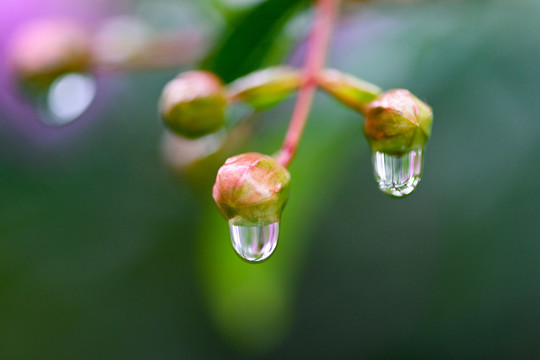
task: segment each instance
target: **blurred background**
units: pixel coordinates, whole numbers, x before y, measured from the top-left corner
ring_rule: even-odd
[[[249,265],[233,253],[226,224],[212,202],[210,189],[218,166],[227,155],[249,150],[271,153],[279,149],[295,99],[254,117],[247,136],[241,136],[233,148],[209,158],[195,160],[188,167],[163,156],[163,127],[157,116],[157,102],[164,84],[179,72],[200,67],[217,72],[227,82],[258,68],[283,63],[300,64],[310,18],[309,1],[289,0],[180,0],[136,1],[0,0],[0,358],[5,359],[331,359],[432,359],[539,358],[540,323],[540,197],[536,191],[539,176],[540,92],[540,2],[533,0],[492,0],[347,3],[337,27],[328,64],[386,88],[407,88],[434,107],[433,134],[425,154],[423,180],[411,196],[396,201],[379,192],[373,178],[369,148],[362,134],[362,117],[319,93],[296,159],[290,169],[293,179],[290,199],[284,213],[279,245],[274,255],[264,264]],[[19,100],[6,59],[16,30],[24,24],[41,18],[73,17],[97,30],[106,20],[118,15],[138,17],[153,33],[195,34],[203,40],[184,47],[192,56],[180,57],[177,66],[139,71],[114,71],[97,74],[95,100],[79,119],[61,128],[42,125],[35,108]]]

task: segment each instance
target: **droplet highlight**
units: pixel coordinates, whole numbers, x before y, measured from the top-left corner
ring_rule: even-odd
[[[95,77],[91,75],[82,73],[69,73],[61,76],[56,79],[47,87],[43,89],[36,88],[28,89],[24,92],[26,98],[35,108],[39,116],[40,121],[48,126],[64,126],[78,119],[89,107],[95,98],[97,90],[97,86]]]
[[[274,251],[276,247],[279,234],[279,223],[277,222],[268,225],[246,226],[242,226],[229,224],[231,240],[233,247],[237,254],[246,260],[252,262],[259,262],[268,258]]]
[[[421,179],[422,169],[422,149],[415,149],[402,156],[395,156],[380,152],[375,152],[372,157],[373,162],[375,178],[381,191],[389,195],[396,197],[402,197],[410,194],[416,187]]]

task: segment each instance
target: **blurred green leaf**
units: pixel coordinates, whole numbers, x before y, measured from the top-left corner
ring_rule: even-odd
[[[159,162],[158,143],[161,130],[155,108],[162,86],[174,73],[147,73],[134,77],[113,102],[110,111],[58,151],[20,141],[6,125],[0,132],[0,321],[0,359],[232,359],[251,358],[229,344],[260,336],[269,336],[252,344],[270,351],[250,357],[258,359],[488,359],[540,358],[537,336],[540,332],[539,199],[537,187],[539,172],[540,55],[539,4],[538,0],[470,1],[374,4],[360,16],[353,15],[339,25],[329,64],[385,87],[406,87],[428,101],[435,111],[434,135],[427,148],[424,177],[416,193],[404,201],[394,201],[377,192],[359,117],[318,98],[292,170],[291,199],[284,212],[281,238],[275,255],[265,264],[250,266],[235,256],[227,234],[227,225],[211,202],[210,191],[205,192],[207,203],[200,202],[186,182],[173,182]],[[278,148],[290,110],[288,102],[263,116],[258,135],[245,149],[270,152]],[[259,332],[255,329],[274,329],[277,333]]]
[[[202,68],[215,72],[223,78],[226,83],[259,68],[264,61],[267,54],[271,51],[273,42],[289,19],[296,13],[311,2],[307,0],[267,0],[253,9],[231,26],[230,30],[225,32],[223,36],[218,42],[214,50],[203,63]]]
[[[328,184],[334,184],[344,171],[345,163],[333,160],[347,157],[351,149],[343,143],[354,143],[361,138],[361,123],[359,115],[345,116],[347,121],[336,120],[342,126],[334,127],[324,118],[350,113],[331,100],[321,97],[311,119],[312,123],[306,131],[302,149],[291,167],[292,178],[290,199],[284,211],[280,229],[280,239],[274,255],[262,264],[249,264],[235,255],[228,233],[228,224],[219,213],[214,204],[208,204],[203,222],[199,231],[199,266],[209,308],[223,337],[238,349],[259,354],[271,349],[281,342],[289,332],[293,317],[293,306],[296,295],[297,282],[310,248],[309,241],[312,234],[311,224],[316,223],[326,209],[325,205],[334,194],[327,189]],[[274,148],[279,146],[282,134],[276,129],[268,129],[263,136],[252,140],[251,149]]]

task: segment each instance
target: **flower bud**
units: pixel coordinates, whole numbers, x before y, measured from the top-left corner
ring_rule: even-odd
[[[399,156],[413,149],[422,149],[430,136],[433,115],[431,107],[426,104],[413,95],[408,90],[398,89],[394,89],[383,93],[366,107],[366,120],[364,126],[364,131],[373,151]]]
[[[90,70],[92,53],[91,44],[91,36],[81,24],[70,20],[42,20],[27,24],[16,33],[13,39],[10,59],[17,78],[24,91],[41,91],[49,86],[59,77],[68,73],[82,73]]]
[[[166,126],[179,135],[189,138],[197,138],[219,130],[225,123],[225,108],[227,101],[223,86],[219,78],[212,73],[201,71],[194,71],[181,74],[167,84],[163,90],[160,101],[160,112],[163,120]]]
[[[280,221],[281,214],[288,197],[290,175],[288,171],[269,156],[257,153],[246,153],[229,158],[217,173],[217,177],[213,189],[213,197],[220,211],[231,225],[251,226],[272,224]]]
[[[376,99],[381,92],[381,89],[374,85],[348,74],[343,73],[337,70],[331,69],[325,69],[318,74],[317,79],[318,85],[333,96],[339,101],[352,108],[363,113],[366,105],[370,102]]]
[[[229,85],[229,96],[234,99],[242,100],[258,110],[263,110],[271,107],[279,103],[300,87],[301,83],[301,76],[299,71],[295,69],[287,67],[274,67],[254,72],[238,79]]]

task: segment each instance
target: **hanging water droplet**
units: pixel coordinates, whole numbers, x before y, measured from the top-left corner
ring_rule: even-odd
[[[394,156],[380,152],[375,152],[372,159],[373,161],[375,178],[381,191],[392,196],[398,197],[402,197],[411,193],[416,187],[421,178],[422,168],[422,149],[415,149],[402,156]]]
[[[35,107],[40,119],[45,125],[52,126],[61,126],[69,124],[78,118],[88,109],[95,97],[96,93],[96,80],[94,76],[82,73],[69,73],[61,76],[56,79],[47,87],[43,89],[38,87],[25,89],[24,93],[28,101]]]
[[[244,259],[251,262],[259,262],[265,260],[272,254],[276,247],[279,233],[279,223],[277,222],[268,225],[250,226],[241,226],[229,224],[230,233],[232,244],[236,252]]]

